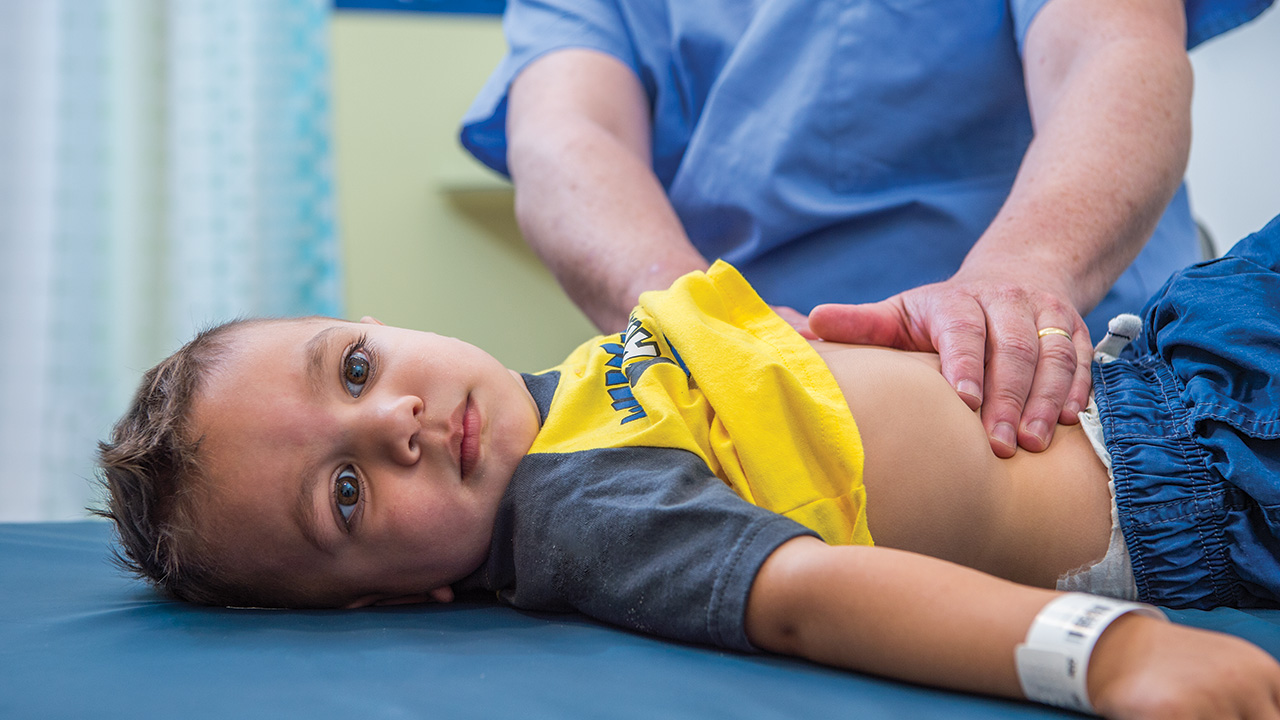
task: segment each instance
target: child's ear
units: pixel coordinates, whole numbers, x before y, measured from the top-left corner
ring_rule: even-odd
[[[371,316],[365,316],[361,318],[360,323],[381,325],[385,325],[381,321]]]

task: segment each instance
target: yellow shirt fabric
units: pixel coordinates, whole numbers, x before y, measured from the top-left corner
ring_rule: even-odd
[[[600,448],[655,447],[685,449],[698,455],[713,473],[747,501],[790,518],[815,531],[829,544],[873,544],[866,522],[863,451],[858,430],[837,383],[815,349],[767,306],[734,267],[720,260],[705,273],[689,273],[667,290],[643,294],[625,332],[584,342],[556,369],[561,374],[546,421],[530,453],[566,453]]]

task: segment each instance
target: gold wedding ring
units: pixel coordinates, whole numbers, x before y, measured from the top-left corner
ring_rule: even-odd
[[[1038,337],[1043,338],[1049,335],[1060,335],[1069,339],[1073,338],[1070,332],[1062,328],[1054,327],[1046,327],[1038,330]]]

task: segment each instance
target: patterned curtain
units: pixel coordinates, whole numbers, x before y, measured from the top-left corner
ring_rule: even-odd
[[[0,520],[78,519],[95,499],[92,483],[95,445],[123,410],[142,372],[205,326],[241,315],[341,314],[341,281],[334,219],[328,81],[328,3],[324,0],[0,0],[0,340],[6,372],[0,403]]]

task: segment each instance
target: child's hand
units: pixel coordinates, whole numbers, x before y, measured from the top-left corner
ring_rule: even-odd
[[[1095,709],[1106,718],[1175,720],[1195,718],[1226,720],[1234,718],[1280,718],[1280,663],[1258,647],[1236,637],[1163,622],[1132,614],[1120,618],[1104,632],[1093,652],[1088,669],[1088,688]]]

